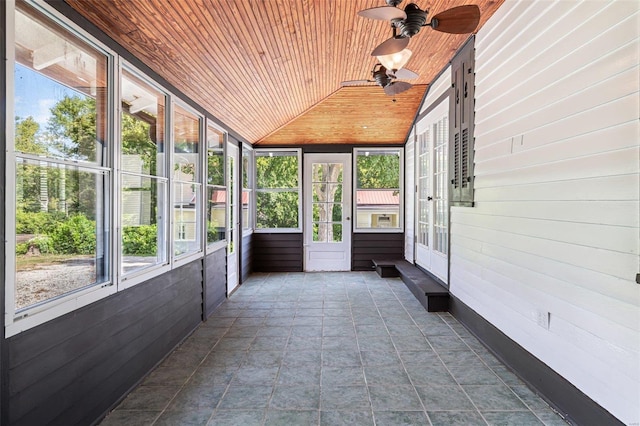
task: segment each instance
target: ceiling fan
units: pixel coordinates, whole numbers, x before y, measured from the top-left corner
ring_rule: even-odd
[[[428,26],[437,31],[454,34],[462,34],[474,32],[480,20],[480,11],[477,5],[465,5],[452,8],[437,14],[427,23],[428,10],[422,10],[414,3],[410,3],[403,9],[396,7],[403,0],[386,0],[387,6],[376,7],[363,10],[357,13],[363,17],[373,19],[389,21],[393,30],[393,36],[375,48],[371,55],[376,56],[393,54],[401,51],[407,47],[411,38],[419,32],[423,26]]]
[[[404,81],[395,81],[398,79],[403,79],[408,80],[417,78],[418,74],[407,69],[389,70],[381,64],[376,63],[371,71],[372,79],[364,80],[358,80],[344,81],[340,84],[343,86],[356,86],[365,85],[369,83],[375,83],[383,88],[385,93],[390,96],[396,95],[409,89],[413,86],[412,84]]]

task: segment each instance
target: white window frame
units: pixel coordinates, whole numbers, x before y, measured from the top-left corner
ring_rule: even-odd
[[[258,228],[256,222],[256,216],[254,213],[254,220],[253,224],[254,232],[261,233],[301,233],[303,228],[302,180],[302,149],[298,148],[275,148],[271,149],[265,148],[256,148],[254,152],[254,174],[256,174],[254,189],[255,196],[254,197],[257,206],[257,192],[283,192],[276,189],[259,189],[257,185],[257,168],[255,165],[255,160],[257,152],[292,152],[296,153],[298,160],[298,168],[297,172],[298,184],[298,188],[291,188],[285,192],[298,192],[298,228]],[[254,212],[258,208],[254,208]],[[281,188],[283,191],[285,188]]]
[[[122,274],[122,224],[121,217],[122,213],[120,180],[122,171],[120,159],[121,125],[121,92],[120,83],[124,69],[142,81],[165,95],[165,154],[164,158],[165,175],[153,177],[164,182],[167,188],[166,196],[168,200],[172,199],[172,192],[170,174],[172,163],[172,152],[168,152],[169,149],[173,150],[173,145],[170,140],[171,125],[171,93],[146,75],[136,67],[121,58],[117,74],[115,79],[117,83],[116,103],[117,116],[114,120],[116,131],[114,142],[115,153],[114,162],[117,179],[117,191],[114,191],[114,197],[117,229],[114,233],[116,238],[114,253],[116,268],[118,290],[124,290],[171,270],[172,266],[172,259],[171,250],[172,246],[170,221],[173,213],[169,210],[168,202],[164,207],[164,215],[165,239],[164,243],[167,254],[166,262],[154,265],[126,274]]]
[[[240,218],[244,219],[243,203],[242,200],[244,191],[247,190],[249,194],[248,207],[247,227],[246,229],[244,220],[241,220],[241,236],[244,237],[250,235],[254,232],[255,214],[255,159],[253,147],[243,143],[239,153],[240,170],[239,168],[240,191],[239,210]],[[249,169],[247,172],[248,184],[248,188],[244,188],[244,156],[245,150],[249,153],[247,162]]]
[[[404,147],[400,146],[390,146],[384,147],[376,146],[374,147],[358,147],[353,149],[352,162],[353,160],[353,186],[352,229],[354,233],[404,233]],[[358,154],[367,152],[372,153],[392,150],[397,150],[399,154],[399,194],[398,227],[392,228],[358,228],[357,221],[358,208],[357,203],[358,181],[358,173],[357,162]]]
[[[223,134],[222,148],[223,166],[223,179],[224,185],[208,185],[208,168],[207,157],[209,149],[207,145],[205,148],[207,155],[203,155],[203,185],[204,189],[203,200],[203,219],[204,223],[203,230],[203,241],[205,245],[205,252],[208,254],[227,247],[227,206],[228,200],[226,200],[225,207],[225,223],[223,224],[225,231],[225,238],[212,243],[208,243],[207,236],[208,223],[206,210],[208,207],[208,188],[213,187],[224,188],[225,194],[227,193],[227,150],[228,132],[214,123],[211,119],[207,118],[205,124],[205,135],[204,144],[206,145],[208,140],[208,134],[210,127]]]
[[[204,218],[202,215],[204,202],[203,192],[205,172],[202,167],[203,157],[203,153],[206,143],[204,130],[205,122],[204,116],[189,106],[177,96],[170,94],[170,108],[168,122],[168,126],[170,130],[169,145],[171,151],[169,154],[170,159],[168,172],[169,178],[169,198],[171,201],[169,236],[171,251],[170,252],[171,263],[173,268],[181,266],[199,258],[203,258],[205,241],[204,243],[202,236],[202,231],[204,227]],[[187,182],[178,180],[173,178],[173,173],[175,153],[174,110],[176,105],[199,118],[199,145],[198,159],[197,164],[201,167],[194,182]],[[179,255],[175,255],[175,228],[177,225],[175,219],[175,183],[182,183],[199,185],[200,206],[197,205],[198,200],[196,200],[196,235],[200,238],[200,243],[198,247],[195,251],[186,252]]]
[[[5,337],[10,337],[106,297],[116,292],[117,288],[114,284],[113,266],[115,262],[112,235],[107,245],[109,267],[107,281],[70,292],[38,303],[20,310],[19,315],[15,307],[16,222],[15,177],[17,156],[13,144],[15,137],[15,89],[14,73],[15,61],[15,26],[16,6],[15,1],[10,0],[5,3],[6,13],[6,37],[5,42],[7,60],[5,62],[6,86],[6,122],[5,131],[7,147],[6,152],[6,188],[10,188],[5,199],[6,220],[5,265],[6,269],[5,292]],[[84,31],[80,27],[46,4],[31,1],[27,3],[54,24],[63,27],[70,33],[107,57],[107,86],[114,90],[115,72],[118,57],[115,52]],[[114,150],[110,149],[105,160],[106,166],[102,167],[94,166],[89,168],[93,170],[102,170],[109,172],[110,198],[116,193],[114,182],[115,171],[113,167]],[[113,123],[115,115],[114,108],[115,103],[111,97],[107,111],[107,123]],[[103,219],[113,225],[113,203],[103,211]],[[114,134],[111,126],[107,130],[106,142],[113,148]],[[65,163],[65,160],[47,159],[59,163]],[[81,168],[82,164],[75,164]]]

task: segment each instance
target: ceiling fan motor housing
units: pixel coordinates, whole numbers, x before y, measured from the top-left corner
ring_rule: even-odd
[[[386,0],[387,5],[394,7],[395,7],[403,1],[401,0]]]
[[[427,12],[422,10],[414,3],[410,3],[405,7],[405,11],[407,18],[403,20],[399,20],[393,23],[398,29],[400,33],[399,36],[405,38],[409,38],[417,34],[426,22]]]
[[[378,69],[373,72],[373,78],[378,85],[382,87],[386,87],[391,81],[391,78],[388,76],[386,68],[384,66],[380,65]]]

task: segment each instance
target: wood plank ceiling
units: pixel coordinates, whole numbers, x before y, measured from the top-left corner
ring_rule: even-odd
[[[445,34],[425,28],[412,38],[408,48],[414,52],[406,67],[419,74],[412,89],[393,98],[384,95],[381,88],[376,86],[340,87],[341,81],[367,79],[376,60],[369,54],[377,45],[391,36],[389,23],[367,19],[357,16],[358,10],[385,5],[384,0],[137,0],[65,0],[75,9],[246,141],[260,145],[299,145],[315,143],[386,144],[404,142],[427,86],[446,65],[469,36]],[[429,9],[429,16],[462,4],[478,4],[481,12],[480,28],[504,0],[417,0],[418,7]]]

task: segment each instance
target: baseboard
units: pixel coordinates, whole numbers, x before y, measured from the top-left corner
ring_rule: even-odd
[[[583,425],[623,425],[623,423],[564,378],[503,333],[468,306],[451,294],[449,305],[450,313],[473,334],[502,362],[510,368],[525,382],[539,393],[546,401],[572,424]]]

